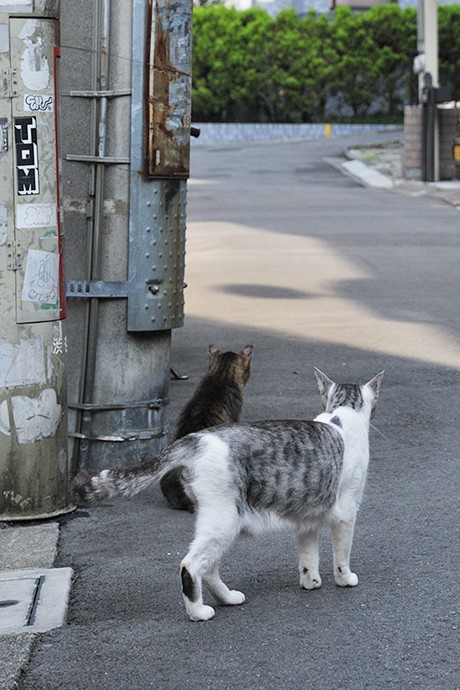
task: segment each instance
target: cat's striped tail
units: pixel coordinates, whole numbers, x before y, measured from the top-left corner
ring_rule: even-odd
[[[189,461],[199,444],[201,433],[189,435],[177,441],[153,458],[136,467],[124,469],[107,469],[92,477],[86,470],[80,470],[71,483],[71,489],[75,501],[80,504],[88,504],[95,503],[118,496],[131,497],[138,493],[160,479],[167,471],[179,466],[187,466]]]
[[[75,502],[83,504],[90,504],[95,503],[118,496],[132,496],[141,491],[156,480],[156,476],[151,467],[149,472],[142,472],[138,469],[133,471],[112,469],[102,471],[97,475],[91,477],[86,470],[81,470],[75,477],[71,484],[71,488]]]

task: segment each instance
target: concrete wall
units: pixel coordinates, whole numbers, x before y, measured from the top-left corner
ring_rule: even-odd
[[[456,132],[456,125],[457,121],[460,116],[460,111],[455,108],[448,108],[438,107],[439,119],[439,141],[440,177],[441,180],[451,180],[458,179],[459,172],[454,163],[453,154],[453,145]]]
[[[422,130],[422,108],[418,106],[406,106],[404,110],[404,136],[403,159],[403,176],[407,179],[421,180],[422,171],[421,152]],[[455,136],[457,120],[460,116],[459,110],[454,108],[440,107],[438,109],[439,137],[439,180],[456,180],[459,173],[454,164],[452,148]]]
[[[403,168],[402,166],[403,177],[407,179],[421,180],[422,171],[421,154],[421,106],[406,106],[404,110],[404,128],[403,151]]]
[[[280,140],[296,138],[303,139],[313,139],[322,137],[326,135],[326,127],[330,127],[330,136],[344,136],[360,132],[400,129],[399,125],[342,124],[327,125],[323,123],[304,124],[254,123],[197,123],[192,124],[201,130],[200,138],[192,139],[192,145],[197,146],[212,143],[239,141]]]

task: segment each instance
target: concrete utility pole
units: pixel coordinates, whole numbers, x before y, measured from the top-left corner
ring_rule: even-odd
[[[67,246],[70,434],[73,440],[73,470],[83,467],[92,470],[132,464],[159,451],[168,441],[168,410],[171,330],[183,324],[183,292],[185,241],[186,185],[189,169],[191,89],[191,0],[80,0],[62,0],[63,47],[62,52],[64,181],[65,218],[68,229]]]
[[[419,54],[424,55],[424,71],[431,74],[433,86],[439,87],[438,64],[438,9],[437,0],[418,0],[418,23],[417,27],[418,49]]]
[[[58,118],[57,75],[59,0],[0,0],[0,69],[2,76],[0,91],[0,520],[22,520],[49,517],[72,509],[67,497],[68,465],[67,459],[66,338],[63,320],[65,305],[62,291],[59,180],[56,122]]]
[[[419,53],[416,63],[416,68],[419,73],[419,96],[422,107],[422,180],[427,181],[435,181],[439,179],[439,138],[437,108],[437,98],[439,86],[438,65],[438,33],[437,0],[418,0],[418,21],[417,26],[418,48]]]

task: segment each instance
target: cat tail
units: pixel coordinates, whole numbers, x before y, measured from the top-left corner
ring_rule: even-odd
[[[175,443],[150,460],[136,467],[125,469],[105,469],[92,477],[85,469],[80,470],[71,483],[71,491],[76,504],[94,504],[118,496],[131,497],[145,489],[151,484],[160,480],[165,473],[173,468],[187,463],[187,457],[186,448],[182,448]]]

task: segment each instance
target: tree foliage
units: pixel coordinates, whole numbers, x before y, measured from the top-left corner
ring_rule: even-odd
[[[441,85],[450,88],[453,96],[456,100],[460,100],[460,5],[451,5],[449,6],[438,6],[438,13],[439,45],[439,79]]]
[[[397,119],[401,117],[404,104],[414,98],[417,81],[412,67],[417,48],[416,11],[411,8],[402,9],[396,4],[378,5],[363,13],[354,13],[347,7],[337,8],[333,15],[310,13],[300,19],[293,9],[283,10],[274,18],[258,7],[241,12],[210,0],[200,0],[203,4],[194,7],[193,82],[193,116],[196,121],[301,122],[378,117]],[[450,87],[454,97],[460,98],[460,6],[439,6],[439,48],[441,85]]]

